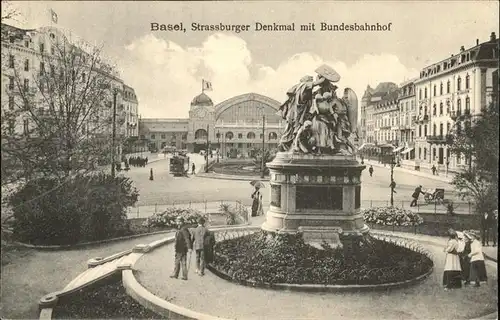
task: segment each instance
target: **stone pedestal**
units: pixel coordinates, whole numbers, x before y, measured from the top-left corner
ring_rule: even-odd
[[[341,241],[360,238],[369,232],[368,226],[364,222],[363,217],[360,212],[361,194],[360,175],[365,166],[358,163],[354,155],[315,155],[279,152],[273,161],[266,164],[270,171],[270,184],[271,202],[262,229],[269,232],[288,233],[302,232],[307,243],[320,243],[325,241],[335,246],[339,246]]]

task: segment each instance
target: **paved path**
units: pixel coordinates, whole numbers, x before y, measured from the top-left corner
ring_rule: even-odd
[[[446,243],[446,238],[437,238],[441,246],[423,244],[435,255],[435,272],[422,283],[409,288],[385,292],[345,293],[306,293],[278,291],[245,287],[221,279],[209,272],[203,277],[196,276],[191,269],[188,282],[167,278],[173,266],[173,258],[172,246],[158,249],[141,258],[136,264],[138,280],[150,291],[162,298],[196,311],[216,316],[243,319],[331,319],[334,314],[336,318],[359,319],[471,319],[497,310],[498,291],[496,266],[489,262],[488,268],[489,282],[478,288],[467,288],[447,292],[443,291],[441,283],[444,260],[443,248]],[[436,241],[435,237],[407,234],[419,241]],[[258,217],[252,224],[260,224],[264,217]]]
[[[447,176],[443,174],[436,175],[432,175],[432,173],[424,172],[401,167],[395,167],[394,172],[408,173],[413,175],[430,179],[444,182],[449,183],[451,182],[453,178],[453,174],[448,174],[448,176]],[[385,165],[373,160],[364,160],[365,165],[368,167],[372,164],[374,167],[385,168],[390,168],[390,166],[389,165]]]

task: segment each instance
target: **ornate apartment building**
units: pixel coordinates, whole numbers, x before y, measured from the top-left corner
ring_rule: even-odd
[[[411,160],[415,158],[415,153],[414,149],[415,145],[415,131],[416,111],[415,88],[415,78],[404,82],[400,85],[398,101],[399,109],[399,115],[400,145],[404,148],[400,151],[402,160]]]
[[[402,83],[399,88],[393,83],[380,83],[375,90],[368,86],[363,96],[361,106],[361,129],[363,143],[359,150],[367,150],[369,154],[379,155],[384,147],[392,145],[392,151],[398,154],[402,165],[417,169],[429,170],[434,164],[440,171],[456,171],[467,165],[471,159],[451,154],[449,147],[451,132],[460,132],[461,128],[470,124],[471,119],[492,101],[494,92],[498,94],[498,75],[499,41],[496,37],[495,33],[491,33],[489,41],[480,43],[478,38],[475,45],[467,49],[463,45],[459,52],[445,59],[427,66],[421,70],[419,77]]]
[[[440,170],[458,170],[469,163],[470,159],[451,154],[448,145],[447,135],[454,131],[459,132],[464,126],[469,125],[471,118],[480,113],[482,107],[486,106],[491,101],[495,82],[494,75],[498,68],[498,58],[499,42],[494,32],[492,33],[488,42],[480,43],[477,39],[475,45],[467,49],[463,45],[459,52],[447,58],[422,69],[419,78],[415,82],[417,112],[415,142],[415,165],[424,168],[429,168],[435,165]]]
[[[30,93],[34,98],[35,108],[39,108],[42,114],[48,103],[42,104],[42,94],[47,94],[48,90],[40,78],[42,74],[58,72],[60,51],[68,46],[77,47],[78,43],[62,30],[54,27],[43,27],[36,29],[22,29],[2,23],[2,81],[1,96],[2,110],[7,109],[13,110],[22,106],[20,90]],[[134,89],[126,85],[117,72],[110,68],[100,67],[108,64],[103,59],[99,58],[100,64],[87,68],[99,73],[106,78],[109,86],[109,93],[107,101],[101,101],[102,109],[94,116],[101,119],[112,119],[113,92],[117,93],[116,133],[119,138],[125,139],[129,137],[138,136],[138,100]],[[11,124],[13,132],[24,133],[34,126],[33,119],[25,112]],[[94,132],[90,129],[96,127],[97,119],[90,119],[80,128],[84,132]],[[83,73],[75,62],[73,73],[78,73],[82,83],[92,75]],[[112,122],[107,120],[107,124],[100,129],[100,133],[111,136]],[[88,52],[87,48],[79,48],[82,56]],[[84,57],[78,61],[85,61]]]

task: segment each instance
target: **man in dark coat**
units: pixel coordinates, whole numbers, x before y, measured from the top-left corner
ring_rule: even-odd
[[[422,187],[421,185],[417,187],[412,195],[413,200],[412,201],[410,205],[410,207],[412,207],[417,206],[417,202],[420,194],[425,194],[422,191]]]
[[[488,246],[489,244],[490,228],[492,228],[492,216],[490,213],[486,212],[481,216],[481,232],[482,246]]]
[[[370,165],[369,172],[371,178],[373,174],[373,172],[374,170],[372,165]]]
[[[205,240],[205,236],[208,230],[205,226],[205,220],[202,216],[198,220],[198,226],[194,229],[193,233],[194,249],[196,253],[196,273],[202,276],[204,275],[205,263],[204,246]]]
[[[175,267],[173,273],[169,278],[178,278],[179,272],[182,266],[182,280],[188,280],[187,258],[188,252],[190,255],[192,248],[192,243],[190,233],[184,223],[184,219],[181,217],[177,217],[176,221],[178,228],[175,237]]]
[[[208,263],[212,263],[214,259],[214,255],[215,237],[212,231],[207,230],[207,233],[205,233],[204,244],[204,253],[205,261],[208,265]]]

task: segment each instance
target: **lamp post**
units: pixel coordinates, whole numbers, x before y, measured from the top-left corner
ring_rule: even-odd
[[[396,164],[395,159],[395,154],[393,151],[391,154],[391,161],[390,165],[391,169],[391,181],[390,185],[391,189],[391,196],[390,200],[391,206],[392,207],[394,203],[394,189],[395,187],[393,177],[394,179],[394,168]]]
[[[264,178],[265,162],[264,164],[265,140],[265,116],[263,113],[262,120],[262,149],[261,168],[261,178]]]
[[[219,163],[219,154],[221,150],[220,141],[220,133],[218,129],[217,132],[217,147],[218,145],[217,156],[216,154],[217,158],[217,163]]]
[[[205,155],[206,159],[205,172],[208,173],[208,153],[210,152],[209,147],[210,149],[209,134],[209,125],[207,125],[207,142],[206,151]]]
[[[116,107],[118,90],[115,88],[113,91],[113,105],[112,126],[112,142],[111,163],[111,174],[112,178],[115,178],[115,169],[116,171],[115,165],[115,161],[116,145],[115,147],[116,139]]]

